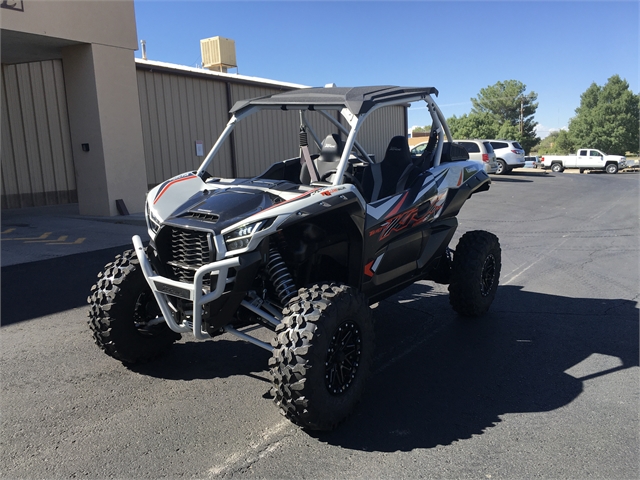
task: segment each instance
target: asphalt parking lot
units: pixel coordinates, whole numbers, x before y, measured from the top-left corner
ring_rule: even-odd
[[[37,261],[2,263],[2,326],[0,330],[1,417],[0,474],[3,478],[231,478],[593,478],[624,479],[640,477],[638,398],[640,394],[638,334],[640,277],[639,175],[635,174],[545,174],[538,171],[520,171],[495,179],[489,192],[477,194],[462,209],[458,237],[467,230],[484,229],[497,234],[503,247],[501,285],[490,313],[478,321],[461,321],[449,307],[446,287],[421,281],[375,307],[377,351],[367,392],[355,415],[334,432],[317,435],[301,431],[279,415],[269,396],[268,353],[227,335],[199,343],[185,335],[168,356],[144,367],[128,368],[102,353],[93,343],[86,321],[86,297],[99,269],[127,244],[130,225],[109,225],[110,241],[100,245],[89,228],[56,232],[57,224],[41,230],[15,216],[13,228],[3,221],[3,254],[19,255],[17,241],[4,238],[52,239],[73,248],[96,241],[93,249],[35,256]],[[28,236],[5,230],[34,227]]]

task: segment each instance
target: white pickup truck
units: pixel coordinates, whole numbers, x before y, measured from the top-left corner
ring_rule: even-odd
[[[598,150],[592,149],[579,149],[575,155],[562,156],[550,155],[542,156],[540,160],[543,169],[550,169],[554,172],[561,172],[565,169],[579,169],[581,174],[585,170],[603,170],[609,173],[613,174],[626,167],[626,157],[617,155],[608,155]]]

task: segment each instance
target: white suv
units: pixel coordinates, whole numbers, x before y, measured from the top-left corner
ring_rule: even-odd
[[[495,152],[497,158],[498,168],[497,175],[508,173],[514,168],[521,168],[525,166],[524,151],[520,144],[516,141],[502,140],[488,140]]]
[[[475,161],[482,163],[485,171],[488,174],[497,173],[499,166],[496,161],[496,155],[489,141],[473,139],[475,140],[455,140],[453,141],[463,146],[467,151],[469,155],[469,159]]]

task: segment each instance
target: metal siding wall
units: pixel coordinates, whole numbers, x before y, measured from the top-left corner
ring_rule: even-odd
[[[227,103],[227,81],[209,78],[201,78],[179,73],[152,71],[142,68],[138,68],[138,82],[148,183],[152,186],[180,173],[196,169],[204,158],[195,156],[195,140],[204,140],[206,154],[229,119],[228,109],[237,101],[282,92],[282,88],[248,84],[229,81],[231,104]],[[238,124],[233,135],[237,177],[251,177],[259,174],[275,162],[299,156],[299,113],[275,110],[256,113]],[[381,160],[392,137],[396,135],[404,135],[404,107],[397,106],[384,108],[373,113],[365,123],[359,135],[359,140],[368,152],[376,155],[376,160]],[[209,171],[214,176],[233,177],[231,143],[228,139]],[[331,133],[337,132],[337,128],[317,113],[307,111],[307,118],[321,140]],[[309,134],[310,152],[316,154],[318,150]]]
[[[299,156],[299,131],[300,121],[299,112],[285,112],[278,110],[259,112],[242,121],[235,129],[236,156],[239,176],[251,177],[259,174],[276,162]],[[240,100],[278,93],[281,90],[255,86],[232,84],[231,89],[233,102]],[[307,112],[307,119],[318,136],[322,141],[328,134],[337,132],[337,128],[319,114],[314,112]],[[308,138],[311,154],[318,152],[310,132]],[[343,135],[343,141],[347,138]]]
[[[60,59],[14,65],[2,65],[2,190],[2,208],[15,208],[77,202],[77,196],[62,66]]]
[[[251,177],[259,174],[275,162],[298,156],[299,152],[298,144],[299,116],[298,112],[268,111],[263,111],[254,114],[240,122],[235,130],[235,138],[237,169],[238,177]],[[282,90],[241,84],[231,84],[231,90],[232,104],[239,100],[274,94]]]
[[[181,173],[198,169],[204,158],[196,156],[195,145],[196,140],[203,140],[205,156],[210,149],[228,120],[225,82],[214,81],[175,74],[137,69],[147,180],[148,185],[152,186]],[[231,177],[231,148],[228,141],[208,171],[216,176]]]
[[[253,115],[240,123],[236,129],[236,149],[239,176],[256,176],[276,161],[299,156],[298,141],[299,117],[298,112],[264,111]],[[358,140],[369,154],[375,154],[377,162],[382,160],[390,140],[397,135],[406,135],[404,128],[405,107],[393,106],[377,110],[366,120],[358,136]],[[315,132],[322,141],[329,133],[337,133],[337,128],[317,113],[307,111],[307,117]],[[272,94],[275,90],[237,85],[232,88],[234,95],[234,101],[249,98]],[[311,153],[318,153],[310,134],[308,136]],[[346,141],[346,136],[341,134],[342,139]]]
[[[383,107],[375,111],[366,119],[358,135],[358,140],[366,151],[370,154],[375,154],[376,162],[380,162],[383,158],[391,138],[397,135],[401,135],[406,136],[407,132],[404,129],[405,122],[404,117],[406,107],[400,106]]]

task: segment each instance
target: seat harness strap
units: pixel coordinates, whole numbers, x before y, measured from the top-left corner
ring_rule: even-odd
[[[299,133],[300,141],[300,149],[301,165],[304,161],[308,169],[310,176],[311,182],[317,182],[319,178],[318,172],[309,152],[306,128],[301,124]]]

